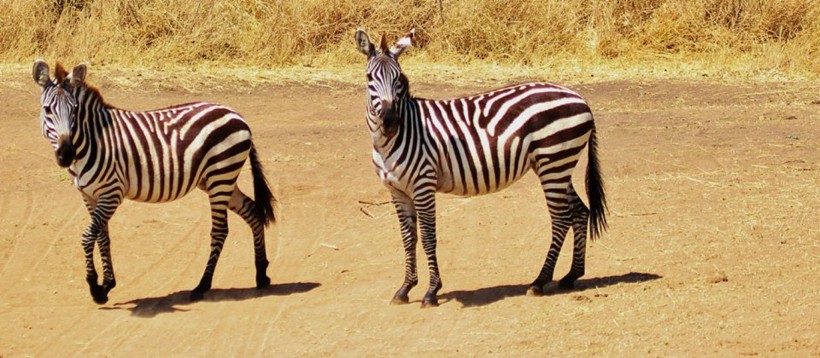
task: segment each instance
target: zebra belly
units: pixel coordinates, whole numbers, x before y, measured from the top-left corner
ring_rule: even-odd
[[[186,173],[195,172],[200,163],[189,163],[181,162],[178,157],[169,150],[170,145],[162,143],[164,145],[157,145],[152,156],[138,157],[128,163],[122,176],[126,198],[139,202],[158,203],[173,201],[182,197],[196,188],[200,178],[187,178]]]
[[[137,185],[129,185],[125,195],[127,199],[139,202],[154,203],[163,203],[173,201],[182,198],[198,186],[196,185],[186,188],[175,188],[178,190],[174,191],[167,187],[164,190],[156,192],[152,192],[144,190],[140,191]],[[156,188],[160,188],[159,180],[155,180],[152,187]]]
[[[531,168],[527,166],[520,171],[512,173],[507,173],[502,169],[500,177],[493,180],[484,180],[484,175],[479,173],[476,178],[470,174],[466,173],[456,173],[452,171],[443,171],[438,174],[437,188],[437,192],[468,197],[494,193],[503,190],[519,180]]]

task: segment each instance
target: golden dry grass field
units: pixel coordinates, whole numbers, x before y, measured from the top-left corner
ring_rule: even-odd
[[[0,132],[6,134],[0,153],[0,345],[0,357],[53,356],[386,356],[429,354],[448,356],[820,356],[820,101],[818,7],[817,1],[524,1],[519,4],[485,0],[427,2],[389,2],[323,1],[178,1],[2,0],[0,15]],[[357,27],[397,36],[416,24],[421,42],[402,61],[416,96],[452,97],[525,80],[557,80],[588,98],[599,130],[599,153],[608,195],[610,230],[588,246],[586,275],[571,292],[551,287],[543,298],[523,295],[543,262],[549,242],[549,217],[534,174],[500,193],[471,199],[438,195],[439,257],[444,285],[439,308],[420,310],[424,284],[411,291],[411,305],[393,306],[387,304],[403,278],[403,254],[397,221],[386,192],[371,169],[370,139],[364,122],[364,61],[351,40]],[[31,81],[30,64],[37,57],[66,64],[89,62],[90,79],[112,105],[141,111],[199,99],[229,105],[245,116],[278,200],[278,222],[267,230],[272,288],[255,290],[251,233],[237,216],[229,216],[231,229],[211,290],[200,303],[187,301],[207,262],[210,222],[207,198],[198,192],[171,204],[124,203],[111,222],[112,249],[118,284],[105,305],[94,305],[88,294],[80,236],[88,221],[85,206],[39,130],[39,88]],[[569,269],[570,244],[565,246],[555,275],[559,277]],[[534,45],[538,33],[568,37]],[[250,190],[250,171],[240,175],[240,187]]]
[[[182,0],[3,0],[0,15],[0,63],[28,64],[36,57],[61,60],[68,63],[87,62],[100,68],[113,67],[145,68],[176,73],[196,68],[208,71],[234,69],[278,70],[283,68],[344,70],[360,62],[359,54],[349,48],[355,28],[363,28],[374,34],[387,33],[392,39],[414,27],[418,29],[415,47],[404,59],[463,68],[472,64],[493,71],[494,65],[535,68],[540,75],[589,77],[590,71],[606,78],[614,73],[640,78],[673,77],[696,77],[705,74],[746,78],[795,77],[817,77],[820,72],[820,3],[814,0],[603,0],[525,1],[475,0],[383,1],[321,0],[208,0],[193,2]],[[473,70],[463,72],[487,77],[485,72]]]

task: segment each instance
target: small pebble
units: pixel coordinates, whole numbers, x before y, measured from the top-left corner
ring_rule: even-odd
[[[724,274],[723,273],[719,273],[712,276],[708,278],[708,282],[716,284],[722,282],[726,282],[728,281],[728,277]]]

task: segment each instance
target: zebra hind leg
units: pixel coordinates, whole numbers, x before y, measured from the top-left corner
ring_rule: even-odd
[[[193,290],[190,295],[190,300],[195,301],[201,300],[204,296],[204,293],[211,289],[212,281],[216,265],[224,245],[228,232],[227,214],[231,193],[229,192],[219,192],[209,194],[211,209],[211,217],[212,221],[210,255],[204,272],[199,284]]]
[[[269,264],[266,253],[264,225],[264,218],[260,218],[254,214],[256,213],[256,203],[241,191],[237,185],[233,191],[229,205],[229,209],[240,216],[250,227],[253,233],[256,274],[256,284],[257,288],[267,288],[270,284],[270,278],[266,275],[266,271]]]
[[[544,190],[551,218],[552,234],[552,241],[543,266],[537,277],[532,283],[527,291],[527,295],[534,296],[541,296],[544,292],[544,286],[552,281],[555,267],[559,255],[567,233],[572,223],[566,197],[566,190],[562,189],[559,194],[555,189],[550,187],[547,181],[542,180]]]
[[[576,280],[585,274],[585,255],[586,247],[587,225],[590,211],[581,200],[571,183],[568,189],[568,200],[569,210],[572,216],[572,229],[574,237],[573,256],[571,268],[568,274],[559,281],[559,287],[565,289],[572,289]]]

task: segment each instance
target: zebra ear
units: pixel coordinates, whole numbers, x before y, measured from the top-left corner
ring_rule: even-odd
[[[85,64],[80,64],[75,67],[72,71],[70,78],[70,85],[75,88],[83,85],[84,83],[87,71],[87,68]]]
[[[398,40],[394,46],[390,48],[390,52],[392,57],[396,59],[402,54],[404,50],[412,45],[413,39],[415,35],[415,28],[412,28],[406,35]]]
[[[39,59],[34,62],[33,69],[33,78],[36,83],[42,87],[44,87],[48,84],[50,80],[49,73],[49,67],[45,61]]]
[[[356,31],[355,38],[356,44],[359,51],[366,55],[368,59],[376,55],[376,51],[375,46],[370,40],[364,30],[359,29]]]

